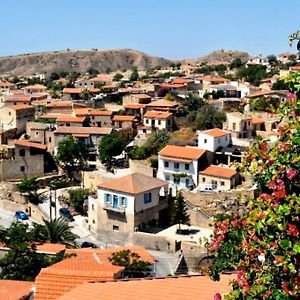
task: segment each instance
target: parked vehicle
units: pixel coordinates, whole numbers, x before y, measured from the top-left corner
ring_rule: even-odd
[[[204,184],[206,185],[201,185],[198,189],[199,191],[204,192],[212,192],[217,193],[219,192],[218,189],[213,186],[214,185],[208,184]]]
[[[69,208],[60,208],[59,211],[60,216],[65,220],[70,222],[74,221],[74,219],[69,210],[67,209]]]
[[[22,221],[29,220],[29,218],[27,214],[25,212],[21,211],[16,211],[15,214],[15,216],[17,219]]]
[[[91,242],[85,241],[84,241],[81,246],[81,248],[97,248],[99,247],[95,244]]]

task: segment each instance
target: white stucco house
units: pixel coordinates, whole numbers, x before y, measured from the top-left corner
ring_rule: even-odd
[[[173,125],[173,114],[169,112],[153,111],[148,111],[144,114],[143,118],[143,122],[144,126],[150,126],[156,128],[160,130],[165,129],[172,129]]]
[[[206,150],[193,147],[188,147],[171,145],[167,145],[159,152],[158,159],[158,167],[157,178],[167,181],[171,187],[175,187],[178,189],[188,189],[193,186],[198,186],[198,175],[199,167],[202,161],[206,160]]]
[[[217,128],[213,128],[215,129],[211,129],[203,131],[197,131],[198,142],[198,146],[200,149],[204,149],[210,151],[210,152],[214,152],[219,148],[227,147],[231,142],[231,133],[228,131]]]

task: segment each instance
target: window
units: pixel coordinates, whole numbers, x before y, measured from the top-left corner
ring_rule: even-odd
[[[208,143],[207,142],[207,139],[204,139],[204,144]]]
[[[158,125],[161,125],[161,120],[158,120]]]
[[[37,130],[35,134],[38,135],[39,135],[39,132]]]
[[[170,175],[165,175],[165,179],[166,181],[170,181]]]
[[[50,138],[49,136],[49,142],[53,141],[52,140],[51,136]]]
[[[167,168],[169,167],[169,162],[168,161],[164,161],[164,167]]]
[[[95,224],[95,220],[93,218],[92,223]]]
[[[25,155],[25,149],[20,149],[19,152],[19,156],[24,157]]]
[[[150,193],[145,193],[144,196],[144,203],[146,204],[151,202],[152,200],[152,194]]]
[[[221,186],[224,186],[225,184],[225,182],[223,181],[221,181]]]
[[[106,193],[105,196],[105,202],[111,203],[111,195]]]
[[[236,123],[232,123],[232,129],[235,130],[236,130]]]
[[[190,187],[190,179],[187,178],[185,181],[185,185],[187,189],[188,188]]]
[[[202,178],[202,182],[205,182],[206,180],[206,178]]]
[[[185,170],[189,170],[189,164],[186,163],[185,166]]]
[[[10,115],[8,116],[11,116],[11,112],[7,113]]]
[[[121,206],[126,207],[127,207],[127,198],[122,196],[121,199]]]
[[[145,123],[148,124],[149,122],[149,120],[147,119],[145,119]]]
[[[119,226],[115,225],[113,225],[113,231],[114,231],[118,232],[119,230]]]
[[[71,123],[66,123],[66,127],[67,125],[69,128],[70,124]]]
[[[227,141],[228,137],[226,135],[225,137],[225,141]]]
[[[220,145],[220,138],[218,138],[218,142]]]
[[[179,163],[175,163],[174,161],[174,169],[179,169]]]
[[[113,208],[118,208],[119,204],[119,200],[117,195],[113,195]]]
[[[94,210],[94,204],[92,204],[92,210]]]
[[[24,172],[25,170],[25,166],[21,166],[20,169],[21,172]]]
[[[174,183],[175,185],[179,185],[180,183],[180,178],[174,177]]]

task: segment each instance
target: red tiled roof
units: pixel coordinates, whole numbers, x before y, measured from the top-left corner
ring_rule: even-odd
[[[245,97],[250,98],[256,98],[261,96],[276,95],[286,96],[288,93],[288,91],[280,90],[282,91],[270,90],[262,90],[248,95]]]
[[[200,172],[199,173],[199,174],[209,176],[225,178],[229,179],[235,175],[237,173],[236,170],[228,168],[221,167],[213,165],[211,165],[204,170]]]
[[[67,116],[61,116],[57,117],[56,122],[60,122],[77,123],[83,123],[85,121],[86,117],[77,117],[71,116],[65,115]]]
[[[25,89],[45,89],[46,91],[47,87],[46,86],[39,84],[33,84],[35,85],[25,86],[24,90]]]
[[[299,71],[300,70],[300,66],[299,65],[297,66],[291,66],[290,69],[291,70]]]
[[[101,184],[97,186],[102,189],[106,189],[132,194],[139,194],[146,191],[156,188],[164,186],[168,184],[164,181],[142,174],[138,173],[134,173],[126,176],[101,183]]]
[[[145,108],[146,106],[145,104],[141,104],[137,103],[138,104],[131,103],[133,104],[126,104],[122,106],[126,109],[138,109]]]
[[[132,94],[131,96],[135,98],[142,99],[146,99],[151,98],[151,96],[147,94]]]
[[[65,126],[59,126],[54,133],[55,134],[80,134],[99,135],[104,135],[109,134],[112,132],[112,128],[102,127],[85,127]]]
[[[171,84],[165,83],[160,86],[163,88],[168,88],[172,89],[170,88],[179,89],[186,88],[186,85],[184,84]]]
[[[74,112],[76,116],[88,116],[86,115],[93,116],[110,116],[112,115],[112,111],[106,110],[94,109],[90,109],[86,108],[84,109],[74,109]]]
[[[123,121],[132,122],[135,118],[135,116],[125,115],[115,115],[112,120],[115,121]]]
[[[27,140],[15,140],[14,143],[16,145],[26,147],[37,148],[42,150],[46,150],[47,149],[47,145],[34,142],[31,142]]]
[[[86,300],[94,299],[111,300],[141,300],[164,300],[168,299],[173,300],[189,300],[193,299],[206,300],[210,300],[214,299],[214,294],[219,293],[222,295],[232,290],[229,282],[236,278],[236,275],[220,275],[220,281],[213,281],[207,276],[186,276],[176,277],[154,278],[135,279],[101,283],[99,282],[89,283],[85,283],[77,287],[59,298],[59,300],[71,300],[75,299]]]
[[[148,107],[163,107],[174,108],[178,106],[178,105],[175,101],[171,101],[164,99],[158,99],[160,100],[153,101],[145,105]]]
[[[78,94],[82,93],[85,89],[86,88],[64,88],[63,91],[63,93],[72,94]],[[90,91],[88,92],[95,93],[100,92],[100,89],[96,88],[90,88],[86,90]]]
[[[0,280],[0,299],[7,300],[20,300],[29,298],[33,291],[34,283],[32,282],[23,281],[11,280]]]
[[[207,130],[201,132],[204,134],[209,135],[216,138],[228,135],[230,134],[230,132],[217,128],[212,128],[214,129],[211,129]]]
[[[16,105],[12,105],[8,107],[15,110],[19,110],[32,109],[34,110],[34,107],[30,105],[26,104],[20,104]]]
[[[18,96],[8,96],[5,98],[5,102],[30,102],[32,98],[31,96],[25,96],[22,95]]]
[[[199,80],[213,82],[217,82],[222,83],[229,82],[230,80],[225,78],[219,77],[201,76],[203,77],[197,77]]]
[[[166,112],[153,111],[149,111],[145,113],[143,117],[146,118],[165,119],[166,119],[172,116],[172,113]]]
[[[259,124],[261,124],[265,122],[266,121],[262,118],[256,117],[253,116],[252,118],[252,122],[254,125]]]
[[[65,251],[66,247],[66,246],[61,244],[43,243],[35,243],[36,249],[37,247],[37,252],[41,253],[50,254],[58,254]]]
[[[183,84],[192,83],[195,81],[191,79],[181,78],[177,78],[173,80],[172,83],[173,84]]]
[[[201,156],[205,154],[206,150],[201,149],[192,147],[188,147],[171,145],[166,145],[159,153],[162,157],[167,157],[191,160],[195,159],[199,159]]]

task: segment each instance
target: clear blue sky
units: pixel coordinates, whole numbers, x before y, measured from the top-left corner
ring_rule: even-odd
[[[300,21],[299,17],[300,5],[300,0],[147,0],[2,0],[1,5],[1,37],[0,56],[34,52],[69,49],[92,49],[133,48],[154,55],[174,59],[197,57],[218,49],[247,51],[251,54],[277,54],[283,51],[295,51],[295,47],[290,49],[287,42],[288,35],[300,28]]]

